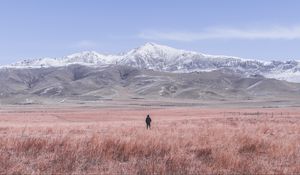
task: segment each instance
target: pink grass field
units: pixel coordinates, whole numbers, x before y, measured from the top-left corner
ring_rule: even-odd
[[[224,109],[200,108],[169,108],[161,109],[139,108],[134,109],[124,108],[69,107],[55,108],[51,107],[46,108],[38,107],[5,107],[0,109],[0,174],[300,174],[300,108],[253,108],[249,109],[233,108]],[[153,121],[151,130],[146,130],[145,117],[149,113]]]

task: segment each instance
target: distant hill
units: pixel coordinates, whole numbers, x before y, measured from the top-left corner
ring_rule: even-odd
[[[250,76],[246,77],[229,69],[222,69],[209,72],[175,73],[163,72],[137,68],[129,66],[111,65],[93,67],[80,65],[70,65],[62,67],[34,68],[36,69],[28,68],[18,69],[12,68],[0,69],[0,99],[2,99],[2,103],[16,104],[21,103],[31,103],[35,98],[44,99],[55,99],[76,98],[85,101],[95,101],[103,99],[177,99],[208,100],[242,100],[285,97],[297,97],[300,93],[300,84],[265,78],[262,76]]]

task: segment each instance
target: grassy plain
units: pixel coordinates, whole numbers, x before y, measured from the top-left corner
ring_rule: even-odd
[[[296,107],[284,108],[229,108],[225,109],[219,108],[178,107],[162,108],[98,108],[90,106],[80,107],[60,107],[62,108],[31,106],[19,108],[14,106],[1,108],[0,113],[0,174],[148,174],[300,174],[300,108]],[[152,118],[152,130],[146,130],[145,117],[148,112]]]

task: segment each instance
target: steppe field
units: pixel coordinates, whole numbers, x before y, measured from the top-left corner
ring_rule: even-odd
[[[65,106],[57,107],[53,106],[29,105],[25,106],[1,106],[0,111],[0,174],[300,174],[300,107],[277,107],[273,108],[245,107],[167,107],[100,107],[84,105]],[[151,130],[146,130],[145,117],[149,113],[153,121]]]

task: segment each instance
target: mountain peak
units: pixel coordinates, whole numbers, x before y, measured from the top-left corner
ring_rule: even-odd
[[[138,48],[147,48],[162,49],[177,50],[178,50],[180,49],[176,49],[169,46],[159,44],[152,42],[148,42],[143,45]]]
[[[145,55],[151,56],[167,57],[179,55],[187,51],[176,49],[168,46],[157,44],[152,42],[148,42],[141,46],[128,52],[127,55],[140,55],[147,56]]]
[[[148,42],[143,45],[144,46],[152,46],[153,47],[158,46],[160,45],[153,42]]]
[[[67,58],[84,57],[99,57],[104,56],[95,51],[82,51],[84,52],[75,53],[67,56]]]

